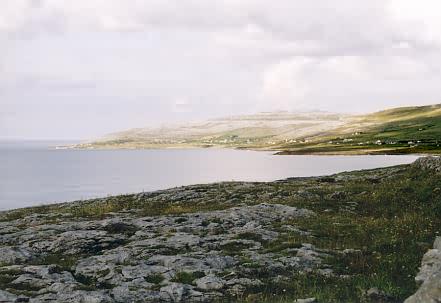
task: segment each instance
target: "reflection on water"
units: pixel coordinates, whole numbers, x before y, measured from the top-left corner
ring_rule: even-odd
[[[198,183],[207,183],[219,181],[268,181],[299,176],[316,176],[351,170],[375,168],[413,162],[417,156],[275,156],[267,152],[260,152],[218,149],[174,150],[59,150],[47,148],[51,143],[38,143],[2,142],[0,146],[0,209],[7,209],[53,202],[61,202],[124,193],[148,191]]]

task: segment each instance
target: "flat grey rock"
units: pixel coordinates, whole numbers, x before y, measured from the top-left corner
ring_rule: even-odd
[[[423,257],[422,264],[419,272],[415,279],[421,285],[417,292],[406,300],[405,303],[416,303],[420,302],[429,303],[437,303],[441,302],[441,250],[439,249],[440,245],[441,238],[437,237],[434,244],[434,249],[429,250]]]
[[[206,290],[218,290],[222,289],[225,285],[226,284],[224,280],[218,277],[214,276],[205,276],[205,277],[195,280],[194,282],[199,289]]]
[[[18,297],[16,295],[6,291],[2,290],[0,290],[0,302],[4,303],[8,303],[11,302],[11,303],[15,302]]]
[[[274,228],[273,222],[281,222],[314,215],[312,211],[284,205],[263,203],[250,206],[242,205],[218,211],[189,213],[177,216],[167,215],[144,217],[136,217],[129,212],[115,213],[113,217],[103,219],[70,221],[66,220],[48,224],[49,215],[32,215],[16,221],[0,222],[5,231],[0,237],[5,245],[0,246],[0,273],[8,273],[8,288],[19,290],[25,290],[30,302],[36,303],[45,302],[101,303],[112,302],[211,302],[227,296],[239,297],[249,289],[262,286],[262,282],[255,278],[255,270],[242,260],[246,258],[263,270],[276,273],[319,269],[324,255],[316,251],[312,245],[307,244],[289,253],[265,253],[262,244],[276,240],[282,232]],[[3,290],[0,294],[4,300],[15,300],[20,297]],[[31,260],[43,265],[26,265]],[[189,197],[184,193],[178,193],[183,199]]]

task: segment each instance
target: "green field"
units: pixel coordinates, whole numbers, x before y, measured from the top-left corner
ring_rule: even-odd
[[[336,154],[403,154],[418,153],[439,154],[441,151],[440,147],[441,139],[441,105],[436,105],[432,106],[399,108],[380,112],[360,117],[359,119],[344,128],[331,131],[327,134],[317,136],[308,142],[288,145],[283,145],[279,147],[283,154],[308,154],[313,153]],[[349,132],[346,128],[351,128]],[[368,126],[359,126],[356,124]]]
[[[189,148],[208,148],[212,147],[275,151],[281,154],[435,154],[441,153],[440,145],[441,141],[441,105],[431,105],[428,106],[395,108],[370,114],[354,116],[325,114],[321,113],[297,115],[284,113],[260,114],[249,116],[239,116],[232,120],[212,120],[205,123],[184,125],[169,128],[147,129],[134,129],[111,135],[105,139],[74,146],[80,148],[115,149],[121,148],[134,149]]]

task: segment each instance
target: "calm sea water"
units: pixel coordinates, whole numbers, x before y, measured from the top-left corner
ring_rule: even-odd
[[[415,160],[416,156],[275,156],[267,152],[262,152],[216,149],[176,150],[58,150],[49,148],[61,142],[0,142],[0,210],[57,202],[61,202],[116,194],[149,191],[198,183],[208,183],[218,181],[268,181],[299,176],[316,176],[351,170],[374,168],[409,163]]]

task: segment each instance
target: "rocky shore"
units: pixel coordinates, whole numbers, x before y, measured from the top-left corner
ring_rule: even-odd
[[[0,302],[88,302],[93,303],[116,302],[294,302],[401,302],[416,290],[417,285],[413,280],[422,256],[441,225],[433,210],[440,209],[438,179],[441,160],[427,157],[413,164],[367,171],[344,173],[326,177],[298,178],[266,183],[234,182],[191,186],[150,193],[121,196],[11,211],[0,213]],[[423,282],[422,286],[407,302],[440,302],[440,238],[436,239],[435,248],[425,254],[417,281]],[[414,190],[425,189],[424,208]],[[396,194],[402,194],[395,202]]]
[[[239,295],[247,288],[262,286],[262,282],[255,278],[253,266],[264,263],[269,275],[276,279],[283,279],[283,274],[293,270],[308,271],[321,268],[322,257],[327,255],[308,243],[290,250],[291,256],[263,252],[261,241],[269,241],[278,237],[279,233],[272,228],[271,223],[275,220],[286,220],[315,215],[312,211],[276,204],[259,204],[252,206],[234,207],[224,211],[200,212],[184,215],[133,218],[130,214],[115,214],[109,219],[78,222],[65,222],[57,224],[46,224],[47,216],[36,215],[3,227],[2,243],[7,245],[0,248],[1,274],[13,276],[10,286],[16,289],[27,290],[32,302],[60,301],[67,302],[121,302],[164,301],[168,302],[195,301],[210,301],[216,298]],[[42,265],[29,265],[42,256],[61,259],[84,254],[88,256],[78,259],[70,268],[54,264]],[[3,290],[2,295],[12,302],[20,297]],[[92,291],[87,288],[92,282],[102,289]],[[29,229],[19,231],[21,224],[32,225]],[[323,273],[331,272],[325,267]],[[286,232],[292,227],[286,226]]]

